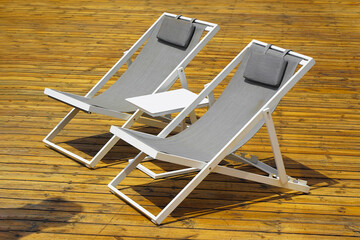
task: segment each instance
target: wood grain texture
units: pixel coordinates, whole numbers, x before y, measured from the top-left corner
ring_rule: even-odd
[[[360,73],[360,4],[356,1],[261,1],[257,0],[241,1],[228,0],[216,1],[192,0],[175,1],[153,0],[121,1],[116,0],[8,1],[0,0],[0,220],[0,239],[102,239],[106,240],[131,239],[355,239],[360,237]],[[110,193],[106,185],[127,164],[127,160],[136,154],[137,150],[120,141],[95,170],[90,170],[57,152],[45,147],[41,140],[71,108],[44,96],[43,89],[47,87],[84,95],[119,58],[164,11],[220,24],[220,31],[190,64],[186,71],[190,89],[197,93],[210,81],[253,39],[271,43],[313,57],[317,63],[282,100],[274,115],[274,119],[288,174],[308,181],[312,191],[308,195],[211,173],[159,228],[124,202]],[[56,139],[57,142],[83,156],[93,156],[111,136],[108,132],[111,124],[121,125],[123,121],[92,114],[80,113]],[[153,181],[136,170],[124,183],[125,191],[148,209],[156,213],[191,179],[192,175]],[[274,164],[266,129],[262,130],[240,150],[255,155],[266,163]],[[153,171],[170,170],[178,167],[160,162],[146,163]],[[156,134],[159,130],[137,124],[136,129]],[[215,90],[215,96],[219,96],[227,81]],[[250,168],[239,164],[234,167],[252,171]],[[197,113],[200,117],[205,112],[198,109]]]

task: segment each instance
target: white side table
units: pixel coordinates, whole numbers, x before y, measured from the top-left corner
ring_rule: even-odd
[[[158,93],[129,98],[125,99],[136,106],[141,110],[153,117],[161,116],[173,113],[179,112],[193,102],[198,95],[186,89],[180,89]],[[204,98],[197,107],[205,107],[209,105],[209,102],[207,98]]]

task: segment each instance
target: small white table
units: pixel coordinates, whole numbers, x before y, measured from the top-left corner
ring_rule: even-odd
[[[136,106],[141,110],[153,117],[161,116],[177,112],[179,112],[193,102],[198,95],[186,89],[180,89],[158,93],[129,98],[125,99]],[[207,98],[206,98],[201,101],[197,107],[204,107],[208,106],[209,102]]]

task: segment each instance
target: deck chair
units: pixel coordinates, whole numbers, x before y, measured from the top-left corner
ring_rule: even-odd
[[[107,185],[111,191],[123,199],[152,220],[155,224],[159,224],[176,208],[207,175],[212,172],[303,192],[309,192],[309,187],[306,181],[290,178],[286,173],[275,130],[271,115],[281,99],[295,84],[315,63],[312,58],[258,41],[252,40],[217,77],[199,93],[198,97],[175,117],[169,125],[160,132],[157,136],[112,126],[110,131],[117,136],[142,151]],[[195,176],[157,216],[155,216],[119,190],[117,185],[148,155],[155,159],[198,169],[199,171]],[[266,123],[276,164],[276,169],[255,159],[249,159],[232,153],[245,144],[261,127]],[[171,130],[234,69],[238,65],[238,69],[221,95],[203,116],[195,123],[191,125],[185,130],[175,135],[167,137]],[[262,170],[267,175],[261,175],[227,167],[218,164],[227,156],[249,164]]]
[[[123,127],[130,127],[135,122],[130,117],[137,108],[124,99],[131,97],[165,91],[169,89],[176,81],[179,77],[183,86],[187,85],[184,70],[189,63],[216,33],[219,29],[218,25],[211,23],[168,13],[164,13],[120,59],[102,78],[85,96],[81,96],[70,93],[58,91],[53,89],[46,88],[44,93],[54,99],[74,107],[62,120],[43,140],[46,146],[53,148],[67,155],[91,168],[95,166],[116,143],[119,139],[113,138],[89,161],[80,156],[63,148],[52,142],[55,137],[69,122],[80,110],[89,113],[95,113],[109,116],[125,120],[129,120]],[[105,84],[126,62],[129,67],[115,83],[102,93],[96,96],[95,95]],[[138,114],[137,121],[143,123],[153,126],[162,127],[167,126],[154,119],[146,118],[138,118],[142,114]],[[143,47],[137,57],[132,62],[131,57],[142,45]],[[203,36],[204,31],[208,32]],[[159,120],[166,120],[165,117]]]

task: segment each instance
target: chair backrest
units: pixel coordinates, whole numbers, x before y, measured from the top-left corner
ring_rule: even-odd
[[[249,62],[249,58],[252,53],[262,53],[265,47],[253,43],[246,53],[236,72],[226,88],[218,99],[214,104],[198,121],[182,132],[174,136],[168,137],[167,147],[170,152],[186,157],[205,161],[209,161],[217,153],[248,123],[256,113],[264,107],[268,102],[289,80],[293,75],[299,63],[302,59],[298,57],[290,55],[285,56],[287,64],[281,83],[278,87],[272,87],[265,84],[260,84],[256,82],[247,80],[244,76],[244,72]],[[265,122],[261,121],[248,133],[248,135],[239,142],[234,150],[240,147],[248,141],[261,127]],[[267,54],[281,57],[282,53],[273,49],[269,49]],[[187,148],[177,148],[176,145],[180,143],[189,147]],[[275,109],[279,101],[272,106],[272,111]]]
[[[136,108],[125,100],[126,98],[148,94],[152,93],[193,49],[197,46],[205,29],[207,26],[198,22],[191,23],[187,20],[178,19],[168,16],[164,16],[155,26],[150,36],[140,52],[133,62],[117,81],[104,92],[93,99],[103,106],[107,106],[112,109],[117,109],[124,112],[137,110]],[[189,32],[189,39],[181,39],[177,42],[171,40],[178,40],[179,36],[172,37],[174,33],[168,31],[173,30],[166,23],[170,22],[170,26],[174,21],[179,23],[179,32],[182,26],[190,26],[194,27],[193,32]],[[175,24],[171,27],[177,27]]]

